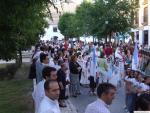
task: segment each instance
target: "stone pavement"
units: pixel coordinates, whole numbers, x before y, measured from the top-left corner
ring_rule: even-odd
[[[67,106],[68,107],[62,108],[61,109],[61,113],[77,113],[77,111],[75,107],[69,99],[65,101]]]
[[[76,113],[84,113],[86,108],[88,104],[96,100],[98,98],[95,96],[90,96],[88,92],[89,90],[89,88],[85,88],[81,87],[81,91],[82,95],[81,95],[76,98],[74,98],[70,97],[69,100],[70,102],[71,100],[71,104],[73,104],[75,109],[76,109],[77,112]],[[120,87],[122,88],[119,88],[117,92],[116,97],[113,101],[112,105],[110,105],[110,112],[113,113],[126,113],[124,109],[123,109],[125,102],[125,96],[124,87]],[[73,113],[75,112],[61,112],[64,113]]]
[[[81,93],[83,93],[76,98],[70,97],[68,97],[70,98],[65,101],[67,106],[68,107],[62,108],[61,109],[61,113],[84,113],[87,106],[89,104],[97,99],[97,97],[95,96],[90,96],[88,92],[89,92],[89,88],[85,88],[81,87]],[[113,101],[112,105],[110,105],[110,112],[113,113],[126,113],[123,108],[123,107],[125,103],[125,96],[124,87],[120,87],[117,91],[116,97]],[[35,82],[33,79],[33,84],[35,87]]]

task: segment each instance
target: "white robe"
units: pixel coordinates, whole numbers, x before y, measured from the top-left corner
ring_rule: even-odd
[[[108,78],[108,77],[107,73],[108,74],[107,70],[108,70],[107,62],[105,58],[99,58],[98,61],[98,65],[99,63],[98,69],[97,69],[100,74],[99,79],[99,83],[106,82],[107,82]]]
[[[86,62],[88,62],[84,59],[83,58],[82,67],[82,71],[80,83],[82,84],[86,84],[84,85],[89,84],[88,76],[89,77],[90,76],[88,71],[88,67],[86,67]]]
[[[96,61],[94,63],[93,58],[94,60],[93,55],[93,50],[90,55],[91,58],[90,63],[90,76],[94,76],[92,77],[96,78],[96,74],[98,70],[97,69],[97,60],[98,58],[96,54],[95,59]]]
[[[113,71],[111,78],[110,77],[109,83],[110,83],[116,86],[118,85],[119,80],[121,80],[120,74],[118,68],[120,68],[115,66],[115,69]]]
[[[120,73],[124,73],[124,67],[123,56],[121,54],[119,49],[117,47],[116,53],[115,51],[115,56],[117,59],[118,57],[120,61],[119,62],[119,67]]]
[[[111,60],[109,63],[107,62],[108,69],[107,67],[108,71],[107,69],[107,78],[110,79],[113,73],[112,67],[113,68]]]

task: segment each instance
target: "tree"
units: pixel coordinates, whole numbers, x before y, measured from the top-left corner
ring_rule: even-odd
[[[21,64],[22,60],[22,56],[21,51],[29,47],[37,41],[43,34],[44,36],[44,30],[48,25],[48,24],[45,18],[50,17],[52,20],[50,7],[55,7],[53,8],[57,10],[58,13],[58,9],[55,5],[53,1],[53,0],[7,0],[1,0],[0,3],[0,49],[0,59],[7,60],[7,61],[15,58],[17,59],[19,53],[19,61]],[[60,0],[60,2],[66,2],[69,0]]]
[[[77,23],[75,18],[75,14],[69,13],[64,13],[60,18],[59,20],[58,27],[63,35],[68,39],[69,38],[78,37],[79,33],[78,35],[78,28],[76,23]]]
[[[93,27],[95,26],[92,26],[92,22],[94,21],[93,18],[93,12],[94,4],[93,4],[89,2],[84,1],[79,7],[78,6],[76,10],[76,14],[75,16],[77,24],[79,31],[80,36],[93,34],[91,32]]]
[[[20,63],[22,60],[22,56],[21,51],[26,48],[33,44],[38,40],[40,36],[44,34],[44,29],[47,25],[47,23],[45,19],[46,15],[44,11],[46,6],[46,0],[39,0],[35,2],[34,0],[1,0],[0,5],[0,32],[1,36],[0,43],[0,59],[9,60],[15,58],[17,58],[17,54],[19,53],[19,57]]]
[[[95,25],[99,26],[99,29],[98,29],[96,34],[103,36],[109,36],[109,41],[111,41],[112,33],[120,32],[124,33],[130,31],[130,29],[134,27],[133,25],[134,15],[133,17],[134,9],[138,6],[134,4],[136,3],[134,2],[129,2],[129,0],[104,0],[106,1],[101,0],[97,0],[95,3],[96,12],[93,12],[98,16],[95,16]]]
[[[74,15],[75,19],[74,21],[70,21],[71,19],[66,16],[64,19],[60,19],[60,23],[62,23],[62,25],[60,25],[60,29],[65,35],[66,26],[70,26],[74,24],[75,27],[67,27],[69,28],[68,30],[72,33],[76,30],[73,28],[78,28],[78,30],[76,32],[81,36],[85,35],[90,35],[98,37],[99,39],[101,38],[105,38],[107,43],[107,37],[109,37],[109,41],[111,41],[112,35],[114,33],[121,33],[123,34],[129,31],[130,31],[130,29],[134,27],[133,25],[133,21],[135,17],[136,7],[137,9],[137,4],[136,0],[95,0],[95,2],[94,3],[86,2],[86,1],[81,4],[76,10],[75,17]],[[72,28],[73,31],[71,31],[71,29]],[[73,37],[73,34],[71,34],[72,35]]]

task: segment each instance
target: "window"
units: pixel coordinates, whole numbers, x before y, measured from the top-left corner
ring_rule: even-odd
[[[57,27],[53,27],[53,32],[57,32]]]
[[[136,40],[139,40],[139,31],[137,31],[136,34]]]
[[[54,40],[57,40],[59,38],[56,36],[54,36]]]
[[[147,45],[148,43],[148,30],[145,30],[144,33],[144,45]]]
[[[147,25],[148,23],[148,7],[145,7],[144,10],[144,25]]]

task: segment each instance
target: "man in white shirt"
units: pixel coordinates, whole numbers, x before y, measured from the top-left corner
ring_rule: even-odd
[[[85,113],[110,113],[109,108],[108,110],[108,105],[109,105],[111,104],[113,99],[114,99],[116,91],[116,87],[113,85],[109,83],[102,83],[101,85],[100,83],[97,89],[97,91],[98,99],[92,103],[88,105],[85,111]]]
[[[38,112],[39,113],[61,113],[60,110],[58,102],[58,100],[60,92],[59,85],[57,81],[53,80],[47,80],[44,85],[45,95],[45,96],[41,102],[40,105]]]
[[[39,106],[41,102],[45,95],[44,86],[45,81],[49,79],[54,80],[58,79],[57,78],[57,73],[56,69],[52,67],[47,66],[45,67],[44,68],[42,72],[43,80],[38,83],[32,94],[35,104],[35,113],[39,112],[38,111]]]

